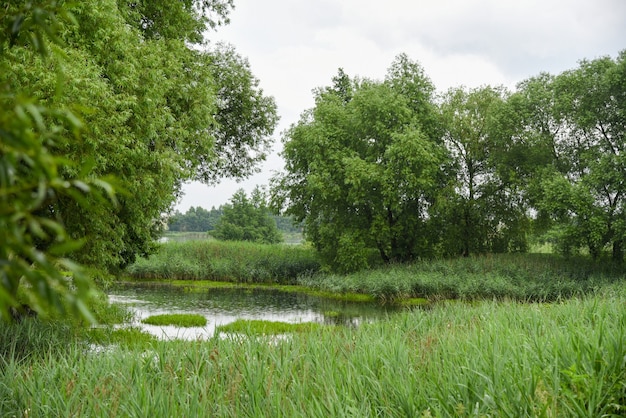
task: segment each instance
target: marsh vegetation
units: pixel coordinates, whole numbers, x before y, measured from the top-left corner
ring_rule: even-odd
[[[132,329],[108,334],[99,329],[68,333],[37,321],[19,327],[32,344],[10,350],[1,359],[0,410],[3,416],[42,416],[53,410],[60,415],[121,416],[155,415],[270,416],[447,416],[507,415],[512,416],[620,416],[626,407],[625,374],[626,290],[623,285],[608,286],[590,295],[547,304],[492,301],[438,303],[429,310],[403,311],[384,320],[355,327],[317,326],[298,333],[285,328],[289,338],[273,339],[265,324],[260,335],[250,323],[237,328],[236,337],[215,337],[205,341],[138,339]],[[14,340],[17,325],[2,329],[3,347]],[[88,341],[94,341],[105,350],[91,349]]]
[[[275,99],[264,94],[247,61],[231,46],[207,41],[208,30],[228,23],[233,0],[128,2],[109,0],[73,2],[43,1],[6,3],[0,16],[0,402],[0,416],[317,416],[322,417],[373,416],[622,416],[626,414],[625,152],[626,54],[581,61],[577,68],[555,75],[543,73],[520,82],[514,92],[500,86],[459,87],[438,93],[420,63],[401,53],[392,62],[383,81],[348,75],[340,68],[330,84],[314,90],[314,105],[283,133],[284,171],[273,178],[268,196],[258,188],[249,199],[242,190],[217,214],[197,209],[176,220],[181,228],[213,228],[217,240],[157,243],[184,182],[196,179],[212,185],[222,178],[246,179],[268,155],[278,117]],[[377,319],[338,327],[345,307],[328,303],[321,310],[325,320],[285,322],[268,318],[235,318],[217,326],[203,338],[157,338],[138,326],[136,315],[104,294],[112,284],[130,280],[146,285],[168,283],[168,297],[236,288],[251,292],[270,288],[286,298],[303,294],[347,305],[359,301],[394,308]],[[200,313],[166,311],[139,318],[157,327],[202,326],[210,319]],[[276,229],[279,219],[301,228],[307,241],[301,245],[282,245]],[[555,252],[527,254],[534,243],[549,246]],[[197,216],[211,216],[203,225]]]

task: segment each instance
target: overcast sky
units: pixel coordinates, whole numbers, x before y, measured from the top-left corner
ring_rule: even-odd
[[[260,81],[265,94],[273,96],[277,103],[280,122],[274,134],[274,152],[263,165],[261,173],[243,182],[225,181],[215,188],[195,183],[184,186],[185,195],[175,208],[184,212],[191,206],[200,206],[207,209],[225,204],[239,187],[249,192],[257,185],[266,185],[273,172],[283,168],[282,160],[276,154],[281,148],[281,132],[297,120],[304,110],[313,106],[312,89],[328,85],[340,66],[350,76],[383,79],[387,69],[397,54],[404,53],[421,64],[439,92],[458,86],[504,85],[513,89],[518,82],[545,71],[555,74],[576,67],[579,60],[609,55],[614,58],[620,50],[626,49],[626,1],[621,0],[281,0],[236,0],[229,25],[209,34],[211,42],[227,42],[234,45],[239,54],[248,58],[253,73]]]

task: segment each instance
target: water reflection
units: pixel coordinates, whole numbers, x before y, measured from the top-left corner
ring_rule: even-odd
[[[127,284],[118,286],[109,292],[109,297],[112,302],[126,305],[135,313],[136,321],[132,325],[139,326],[160,338],[203,339],[213,336],[216,327],[240,319],[256,319],[294,323],[301,322],[314,322],[352,326],[383,317],[399,308],[388,306],[382,306],[376,303],[350,302],[340,301],[292,292],[285,292],[272,289],[218,288],[210,289],[200,292],[186,290],[180,287],[163,284],[156,285]],[[167,313],[190,313],[201,314],[207,318],[207,327],[183,328],[171,326],[155,326],[142,324],[141,320],[149,316]]]

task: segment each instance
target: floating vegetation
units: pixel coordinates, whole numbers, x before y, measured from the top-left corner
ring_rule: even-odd
[[[170,325],[182,327],[199,327],[206,326],[208,320],[203,315],[197,314],[161,314],[147,317],[140,322],[150,325],[163,326]]]
[[[306,332],[318,329],[322,326],[321,324],[309,322],[297,323],[289,323],[277,321],[255,320],[248,320],[240,319],[231,323],[219,326],[215,329],[219,332],[238,333],[249,335],[270,335],[299,332]]]

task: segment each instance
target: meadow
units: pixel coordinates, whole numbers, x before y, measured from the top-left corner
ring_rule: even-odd
[[[320,327],[279,339],[255,335],[217,336],[207,341],[158,341],[138,338],[132,331],[80,331],[68,345],[67,333],[57,329],[47,333],[45,344],[40,337],[36,347],[21,347],[19,352],[5,353],[0,361],[0,416],[89,416],[126,417],[130,416],[309,417],[420,417],[507,416],[511,417],[620,416],[626,411],[626,287],[615,285],[589,296],[549,304],[488,301],[469,303],[440,303],[427,310],[418,309],[397,314],[387,320],[356,327]],[[5,345],[15,329],[3,327],[2,341]],[[28,333],[39,333],[41,325],[31,324]]]
[[[277,324],[241,322],[221,328],[213,338],[204,341],[158,340],[136,328],[120,329],[110,325],[126,320],[124,311],[99,299],[96,315],[103,324],[94,328],[75,322],[28,319],[18,324],[4,324],[0,330],[0,416],[80,416],[133,417],[138,416],[295,417],[502,417],[623,416],[626,412],[626,284],[623,266],[593,262],[583,257],[567,259],[548,254],[495,255],[449,260],[433,260],[375,269],[342,276],[325,273],[313,263],[312,250],[287,246],[262,248],[254,245],[200,242],[163,244],[161,251],[133,273],[135,280],[151,280],[164,277],[156,266],[166,266],[166,260],[195,263],[192,284],[217,275],[203,271],[219,255],[221,265],[233,266],[227,276],[233,282],[265,284],[275,282],[270,273],[250,278],[255,262],[276,253],[284,258],[266,262],[296,273],[287,281],[319,291],[373,295],[384,304],[423,296],[431,302],[427,307],[408,308],[383,320],[354,327],[319,325],[294,329]],[[189,277],[169,267],[167,281]],[[285,333],[278,338],[270,329]]]

